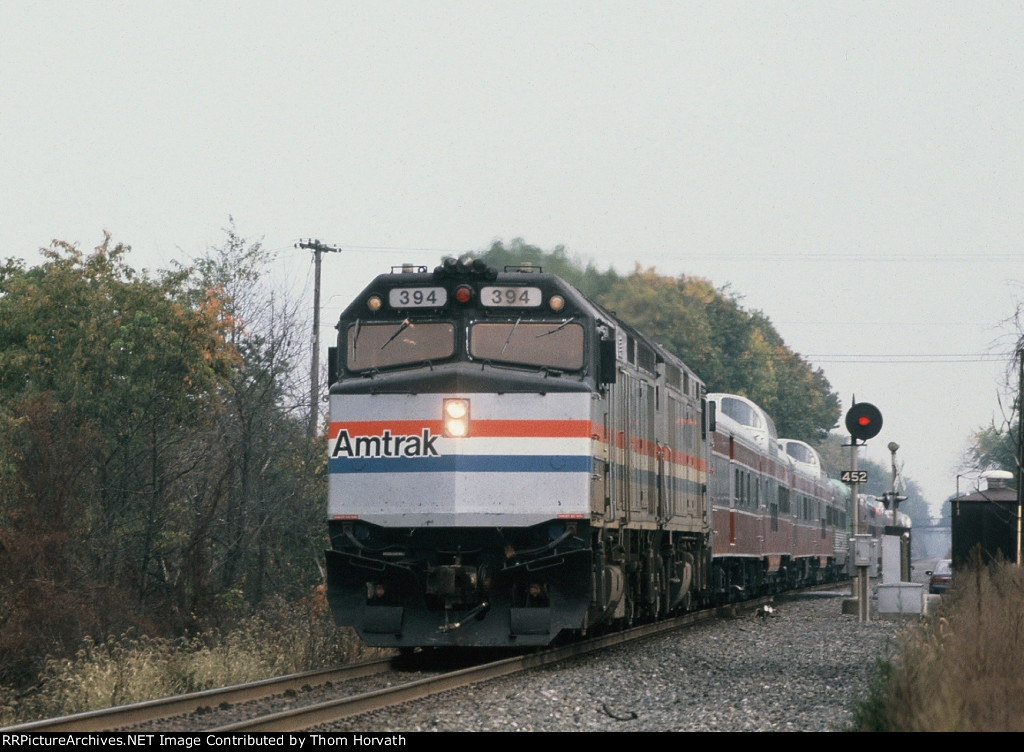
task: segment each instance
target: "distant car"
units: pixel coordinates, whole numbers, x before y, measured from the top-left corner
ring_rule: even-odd
[[[926,571],[926,575],[929,576],[929,594],[945,594],[951,587],[952,578],[951,559],[942,559],[938,561],[934,570]]]

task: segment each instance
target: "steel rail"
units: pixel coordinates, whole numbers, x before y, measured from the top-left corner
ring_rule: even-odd
[[[392,687],[282,711],[205,730],[214,733],[243,732],[284,732],[305,730],[352,716],[411,701],[449,690],[565,661],[572,658],[685,627],[708,619],[736,614],[737,609],[754,609],[768,598],[746,601],[729,606],[694,612],[670,619],[637,626],[624,631],[607,634],[563,646],[503,659]]]
[[[572,658],[681,628],[709,619],[732,617],[793,593],[782,593],[705,609],[556,647],[502,659],[381,689],[281,711],[200,731],[213,732],[261,731],[298,731],[460,687],[568,660]],[[304,672],[248,683],[26,723],[0,728],[0,732],[111,731],[152,721],[190,714],[212,705],[235,704],[262,699],[315,685],[346,681],[381,674],[393,669],[397,658],[383,658],[330,669]],[[803,589],[809,591],[844,586],[840,583]]]
[[[232,704],[256,700],[313,685],[336,681],[346,681],[379,674],[392,669],[393,658],[383,658],[356,663],[341,667],[297,673],[269,679],[114,707],[81,712],[76,714],[0,728],[0,732],[107,731],[179,715],[185,715],[208,706],[224,703]]]

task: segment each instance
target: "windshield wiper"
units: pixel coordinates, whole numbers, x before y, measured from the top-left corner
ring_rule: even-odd
[[[538,338],[551,335],[560,330],[563,329],[575,320],[575,315],[563,322],[558,326],[551,330],[538,335],[536,338]]]
[[[518,326],[521,321],[521,315],[515,322],[504,344],[500,354],[504,354],[510,342],[512,337]]]
[[[388,340],[384,342],[380,348],[382,350],[393,341],[407,328],[412,325],[410,321],[407,317],[399,326],[397,330],[394,333]]]
[[[352,353],[353,359],[354,361],[357,349],[357,344],[361,328],[361,320],[357,319],[355,323],[355,327],[353,335],[352,344]]]

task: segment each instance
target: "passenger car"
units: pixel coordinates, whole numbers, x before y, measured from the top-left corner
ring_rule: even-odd
[[[951,559],[942,559],[937,562],[935,569],[925,572],[929,577],[929,594],[945,594],[951,587],[952,578]]]

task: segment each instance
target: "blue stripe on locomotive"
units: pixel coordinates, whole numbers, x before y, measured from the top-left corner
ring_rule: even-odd
[[[544,473],[554,472],[591,473],[591,458],[587,456],[450,455],[433,458],[337,458],[329,460],[329,472],[337,474],[360,473],[452,472],[478,472],[482,473],[497,472]]]

